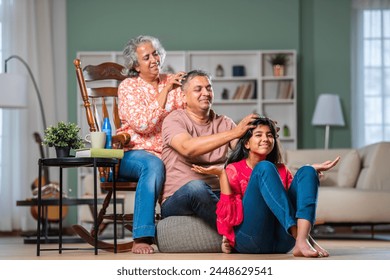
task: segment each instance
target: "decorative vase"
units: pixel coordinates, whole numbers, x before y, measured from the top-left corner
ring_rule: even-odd
[[[56,153],[57,158],[62,158],[71,156],[70,155],[70,147],[55,147]]]
[[[284,125],[283,128],[283,136],[286,137],[290,137],[291,135],[290,134],[290,130],[288,126],[286,125]]]
[[[284,65],[275,64],[277,65],[273,65],[273,75],[276,76],[284,76]]]

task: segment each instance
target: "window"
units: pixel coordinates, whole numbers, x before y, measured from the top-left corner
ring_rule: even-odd
[[[371,7],[366,4],[358,7],[354,23],[356,27],[355,40],[352,44],[357,62],[352,68],[356,68],[354,77],[355,89],[352,98],[358,99],[353,103],[355,107],[354,122],[354,146],[362,146],[382,141],[390,141],[390,7],[383,8],[377,5]]]
[[[0,0],[0,63],[0,73],[4,72],[3,71],[3,51],[2,40],[3,36],[2,27],[2,14],[1,10],[2,6],[2,0]],[[3,124],[3,113],[1,107],[0,109],[0,183],[2,180],[2,174],[3,170],[2,165],[2,157],[1,155],[3,154],[2,149],[2,144]],[[0,193],[1,191],[1,183],[0,185]]]
[[[371,11],[364,11],[364,77],[364,103],[366,104],[364,113],[365,121],[364,125],[365,133],[365,143],[368,144],[384,140],[390,140],[390,10],[375,10]]]

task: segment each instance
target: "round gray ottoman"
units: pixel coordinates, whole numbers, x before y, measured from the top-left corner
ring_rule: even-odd
[[[165,253],[221,253],[221,246],[222,238],[218,233],[199,218],[192,216],[172,216],[161,220],[157,224],[157,231],[156,240],[159,251]]]

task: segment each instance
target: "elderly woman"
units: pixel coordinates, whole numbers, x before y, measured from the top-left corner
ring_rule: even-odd
[[[165,179],[164,163],[160,160],[162,148],[161,128],[164,118],[173,110],[183,107],[180,87],[184,72],[179,72],[175,74],[161,74],[160,72],[166,53],[158,39],[150,36],[139,36],[130,40],[125,47],[123,52],[128,78],[121,82],[118,92],[119,104],[119,113],[122,124],[121,128],[117,131],[118,134],[125,132],[131,134],[131,144],[125,148],[125,155],[121,162],[119,173],[119,180],[138,180],[135,198],[133,229],[133,236],[134,242],[133,253],[143,254],[154,253],[152,246],[155,234],[155,206]]]

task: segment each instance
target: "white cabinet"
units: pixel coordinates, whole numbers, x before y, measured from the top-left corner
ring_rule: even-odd
[[[195,69],[200,69],[206,71],[212,75],[215,96],[213,108],[217,113],[227,115],[237,122],[249,113],[254,112],[267,116],[276,121],[281,129],[279,133],[281,143],[285,149],[297,149],[297,56],[295,50],[253,50],[251,51],[168,51],[162,70],[166,72],[189,71]],[[105,61],[113,61],[123,64],[122,52],[78,52],[77,57],[81,59],[82,66],[101,63]],[[283,54],[288,58],[283,75],[275,77],[270,59],[277,54]],[[83,124],[84,114],[81,100],[79,97],[79,123],[82,123],[82,131],[86,133],[88,129],[85,122]]]

